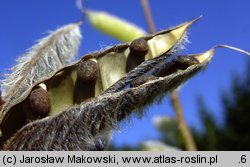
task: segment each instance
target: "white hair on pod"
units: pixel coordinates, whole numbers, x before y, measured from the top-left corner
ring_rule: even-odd
[[[80,26],[81,22],[77,22],[79,23],[74,23],[63,26],[52,32],[47,36],[41,39],[33,46],[29,49],[27,53],[17,59],[18,64],[12,68],[12,74],[6,74],[6,77],[0,83],[3,89],[2,98],[6,102],[3,106],[0,117],[2,120],[7,110],[13,106],[11,105],[19,102],[20,97],[28,96],[31,88],[35,85],[54,75],[56,71],[68,65],[72,62],[77,54],[80,45],[81,37]]]

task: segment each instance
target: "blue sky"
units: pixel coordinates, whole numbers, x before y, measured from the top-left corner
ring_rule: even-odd
[[[193,0],[177,0],[173,1],[159,0],[156,1],[150,0],[151,8],[157,30],[161,30],[184,22],[197,17],[203,14],[203,18],[190,28],[189,38],[190,42],[182,53],[198,53],[207,50],[215,44],[226,44],[235,46],[243,49],[250,50],[249,40],[250,38],[250,13],[249,8],[250,4],[250,0],[211,0],[207,1]],[[81,13],[75,8],[75,0],[11,0],[0,0],[0,19],[1,23],[0,30],[0,70],[1,74],[5,73],[7,69],[16,64],[14,60],[28,48],[33,45],[35,41],[45,36],[48,30],[53,30],[63,25],[77,21],[81,18]],[[221,122],[223,116],[221,111],[220,100],[220,93],[229,89],[232,74],[237,73],[244,75],[244,69],[247,56],[241,54],[230,50],[218,49],[212,61],[203,73],[201,73],[190,80],[181,88],[180,95],[187,121],[191,125],[200,129],[200,123],[197,117],[197,111],[196,102],[198,94],[203,96],[207,105],[213,110],[217,119]],[[119,132],[113,136],[113,140],[117,145],[128,144],[136,144],[143,140],[157,138],[158,134],[155,130],[152,124],[152,118],[157,115],[165,115],[174,117],[174,113],[170,105],[167,97],[159,104],[153,105],[141,120],[135,118],[123,125]],[[110,0],[101,1],[99,0],[88,0],[87,4],[88,8],[106,11],[128,20],[147,30],[147,26],[139,0],[128,0],[124,1]],[[83,38],[82,45],[80,51],[80,56],[90,51],[98,50],[104,46],[113,45],[119,42],[99,32],[91,27],[86,21],[82,26]]]

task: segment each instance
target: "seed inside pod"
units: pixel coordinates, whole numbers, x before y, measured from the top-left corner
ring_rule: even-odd
[[[184,70],[190,66],[195,64],[199,64],[199,62],[195,57],[191,56],[178,56],[176,59],[175,64],[174,62],[175,68],[179,69]]]
[[[50,106],[49,95],[47,91],[40,87],[34,89],[31,93],[29,97],[30,105],[31,109],[34,114],[42,117],[47,116],[50,110]]]
[[[189,67],[196,64],[199,64],[199,61],[193,56],[177,56],[176,58],[171,61],[172,62],[166,63],[164,62],[159,65],[155,68],[153,69],[152,74],[152,75],[156,76],[161,77],[167,76],[174,73],[179,70],[185,70]]]
[[[139,38],[131,42],[131,43],[129,47],[130,51],[133,55],[140,56],[145,56],[147,54],[149,47],[148,49],[148,45],[147,41],[143,38]]]
[[[149,81],[157,79],[159,77],[153,76],[141,76],[139,77],[138,77],[131,81],[131,87],[137,87]]]
[[[77,68],[77,75],[78,79],[82,81],[83,82],[89,82],[96,81],[98,76],[98,67],[97,63],[95,59],[91,59],[84,61],[79,64]]]

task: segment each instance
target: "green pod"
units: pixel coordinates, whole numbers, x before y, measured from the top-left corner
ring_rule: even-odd
[[[100,31],[117,39],[123,42],[128,42],[145,35],[146,34],[148,34],[145,31],[134,24],[117,17],[108,13],[100,11],[97,11],[87,10],[86,15],[91,25]]]

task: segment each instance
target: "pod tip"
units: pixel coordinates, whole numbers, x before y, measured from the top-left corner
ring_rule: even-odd
[[[211,48],[211,49],[203,53],[196,56],[194,57],[200,62],[198,63],[203,63],[203,62],[211,60],[211,59],[214,54],[214,48]]]

